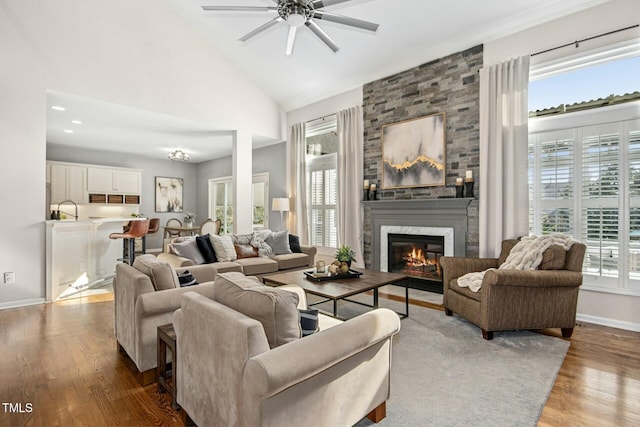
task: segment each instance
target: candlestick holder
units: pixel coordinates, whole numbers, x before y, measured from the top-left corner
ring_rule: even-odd
[[[464,184],[464,197],[471,198],[475,197],[474,196],[474,181],[466,181]]]
[[[464,186],[462,185],[455,185],[456,193],[455,197],[458,198],[463,198],[464,196]]]
[[[377,200],[377,190],[373,190],[372,193],[373,193],[371,201],[372,200]]]
[[[369,189],[364,189],[363,194],[363,200],[367,201],[370,200],[369,197]]]

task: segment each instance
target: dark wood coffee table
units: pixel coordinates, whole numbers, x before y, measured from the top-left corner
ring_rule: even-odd
[[[383,272],[365,269],[354,269],[363,273],[360,277],[334,280],[314,281],[307,279],[303,270],[266,275],[262,276],[263,282],[268,285],[274,286],[289,285],[297,285],[304,289],[307,293],[324,298],[325,300],[308,305],[317,305],[329,301],[333,301],[333,313],[326,313],[337,318],[337,306],[338,300],[343,300],[373,308],[378,308],[378,288],[387,285],[402,285],[397,283],[409,277],[403,274]],[[347,298],[368,291],[373,291],[373,301],[372,305],[349,299]],[[408,289],[405,285],[405,313],[396,313],[403,317],[409,317],[409,306]]]

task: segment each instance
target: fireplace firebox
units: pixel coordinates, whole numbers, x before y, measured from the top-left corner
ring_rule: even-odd
[[[442,278],[442,270],[440,266],[440,259],[444,254],[444,237],[410,234],[397,234],[389,233],[388,238],[388,267],[387,271],[400,273],[409,276],[406,286],[438,293],[443,293]]]

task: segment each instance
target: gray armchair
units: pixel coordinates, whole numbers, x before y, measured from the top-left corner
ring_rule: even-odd
[[[543,255],[555,262],[557,269],[519,270],[497,269],[504,262],[518,240],[504,240],[500,258],[480,259],[453,257],[442,257],[440,261],[443,271],[444,306],[446,315],[458,314],[481,328],[483,337],[492,340],[494,331],[529,329],[561,328],[563,338],[569,338],[572,334],[575,322],[578,294],[582,281],[582,266],[586,248],[584,244],[576,243],[566,252],[559,246],[551,246]],[[458,286],[457,279],[467,273],[483,271],[491,268],[496,269],[485,273],[480,291],[475,293],[468,288]],[[563,256],[558,266],[558,248]],[[543,257],[543,269],[545,264]]]
[[[173,314],[180,306],[180,298],[185,292],[192,291],[211,297],[213,293],[213,282],[202,283],[213,280],[213,275],[208,275],[207,271],[192,267],[188,270],[203,284],[183,288],[177,287],[170,276],[176,273],[166,264],[160,263],[145,272],[138,269],[145,261],[153,263],[155,257],[151,255],[142,255],[137,257],[133,267],[123,262],[116,265],[116,276],[114,280],[115,324],[115,335],[120,352],[126,353],[135,366],[135,377],[141,385],[147,385],[155,381],[157,362],[157,327],[164,324],[171,323]]]
[[[187,421],[202,425],[222,426],[353,425],[365,416],[377,423],[386,415],[385,403],[389,396],[392,336],[400,330],[399,317],[389,309],[377,309],[311,335],[271,348],[261,323],[223,304],[197,294],[187,293],[182,298],[182,308],[175,313],[173,321],[178,341],[177,356],[177,400],[188,416]]]

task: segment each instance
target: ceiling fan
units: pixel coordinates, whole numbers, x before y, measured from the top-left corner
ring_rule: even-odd
[[[258,12],[278,12],[276,17],[240,38],[239,41],[244,42],[279,23],[285,22],[289,27],[286,51],[287,56],[292,54],[296,36],[297,30],[304,25],[309,28],[312,32],[334,52],[338,51],[339,47],[331,37],[317,24],[316,20],[330,21],[374,32],[378,29],[379,25],[371,22],[332,13],[320,10],[324,7],[347,2],[352,0],[273,0],[276,6],[201,6],[204,11]]]

